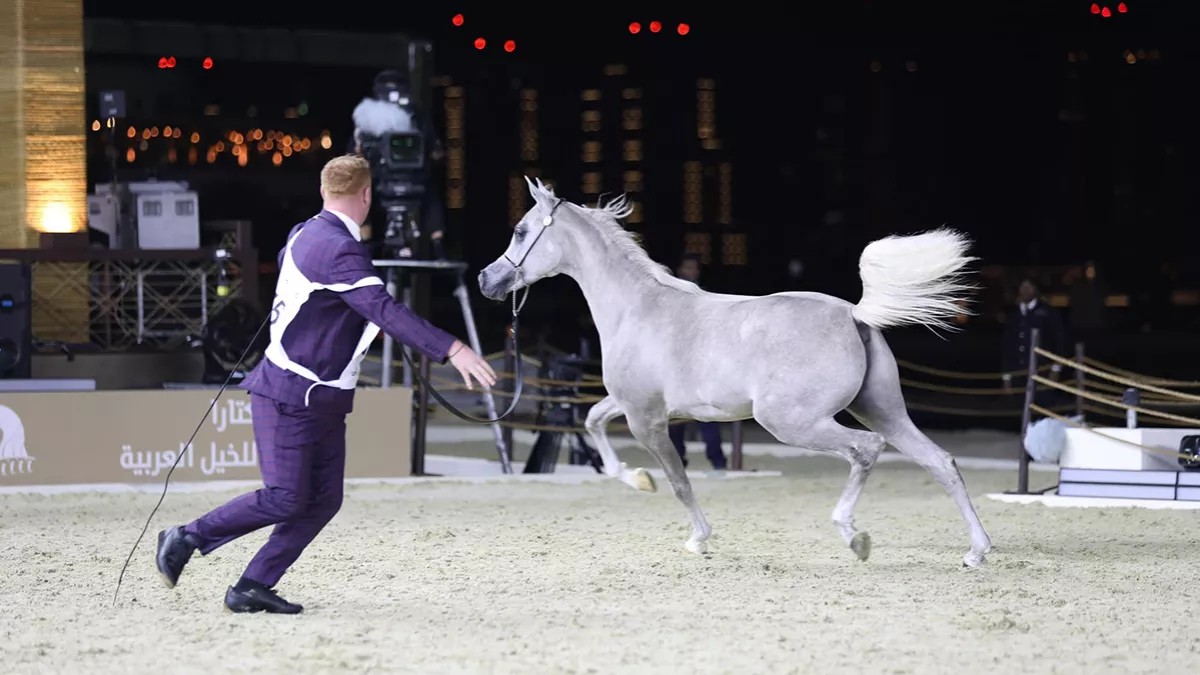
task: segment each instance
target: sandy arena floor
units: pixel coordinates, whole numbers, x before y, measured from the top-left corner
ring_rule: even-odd
[[[350,488],[344,510],[280,584],[285,597],[307,605],[302,617],[236,616],[223,611],[222,594],[266,535],[264,531],[191,563],[176,591],[165,590],[152,567],[154,533],[163,526],[193,517],[231,496],[223,493],[171,494],[133,562],[116,609],[109,605],[120,566],[157,495],[105,494],[42,496],[0,494],[0,664],[9,673],[550,673],[1088,673],[1184,673],[1200,662],[1194,631],[1198,534],[1196,512],[1131,509],[1058,509],[1000,504],[982,496],[1011,486],[1009,473],[967,472],[968,484],[997,548],[984,569],[960,568],[968,540],[952,502],[923,472],[909,466],[883,465],[872,478],[859,508],[859,524],[875,537],[872,560],[860,564],[838,538],[827,519],[846,475],[843,463],[799,458],[782,477],[696,481],[702,503],[719,536],[707,557],[687,554],[684,511],[664,484],[656,495],[639,494],[614,481],[576,485],[460,482]]]

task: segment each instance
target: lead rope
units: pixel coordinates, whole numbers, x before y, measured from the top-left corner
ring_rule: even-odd
[[[167,494],[170,478],[182,458],[187,453],[180,451],[165,478],[162,492],[158,501],[148,517],[142,530],[130,551],[120,573],[113,596],[113,606],[115,607],[125,573],[153,518],[162,504]],[[266,317],[248,344],[219,390],[186,444],[181,447],[186,448],[191,446],[196,436],[225,390],[251,350],[263,330],[270,321],[272,314],[268,313]]]
[[[513,353],[518,355],[511,402],[505,412],[492,419],[478,418],[463,412],[452,404],[425,379],[405,349],[401,349],[401,354],[404,360],[413,371],[421,385],[428,391],[430,395],[452,414],[464,421],[481,424],[493,424],[502,420],[513,412],[520,401],[523,389],[523,379],[518,338],[519,330],[519,314],[530,294],[527,286],[524,294],[518,302],[518,290],[512,290],[512,333]],[[514,288],[523,282],[523,273],[520,266],[514,266],[516,273]]]
[[[554,215],[565,200],[559,199],[550,212],[542,221],[543,227],[526,250],[520,261],[515,263],[505,255],[505,259],[513,266],[515,277],[512,293],[512,332],[513,352],[516,356],[516,364],[514,376],[515,383],[510,404],[506,411],[493,419],[482,419],[466,414],[450,403],[422,376],[406,350],[402,349],[401,354],[404,360],[416,375],[418,380],[431,396],[452,414],[465,421],[482,424],[491,424],[501,421],[514,411],[520,400],[523,388],[523,379],[518,336],[519,332],[519,313],[523,308],[530,292],[530,287],[525,285],[525,292],[518,301],[518,288],[524,284],[523,263],[546,229],[552,224]]]

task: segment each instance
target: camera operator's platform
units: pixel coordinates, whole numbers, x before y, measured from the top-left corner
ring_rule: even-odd
[[[993,499],[1013,503],[1039,503],[1046,506],[1075,507],[1137,507],[1155,509],[1200,509],[1200,471],[1195,460],[1186,460],[1185,455],[1195,457],[1196,428],[1095,428],[1097,429],[1065,429],[1065,446],[1057,466],[1059,483],[1053,493],[989,495]],[[1160,454],[1145,452],[1139,446],[1162,449]]]

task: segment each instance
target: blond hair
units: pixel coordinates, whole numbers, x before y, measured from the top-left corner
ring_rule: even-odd
[[[321,187],[326,198],[335,198],[355,195],[371,184],[370,164],[363,157],[355,155],[344,155],[333,159],[326,163],[321,172]]]

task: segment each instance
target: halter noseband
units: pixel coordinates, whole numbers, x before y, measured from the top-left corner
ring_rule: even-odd
[[[559,207],[566,199],[559,198],[548,215],[542,219],[542,227],[525,251],[519,262],[513,262],[505,253],[502,257],[514,267],[515,277],[514,288],[524,283],[523,274],[523,263],[542,235],[553,223],[553,217]],[[517,316],[523,307],[529,295],[529,286],[525,286],[525,292],[518,304],[517,291],[513,290],[513,317]]]

